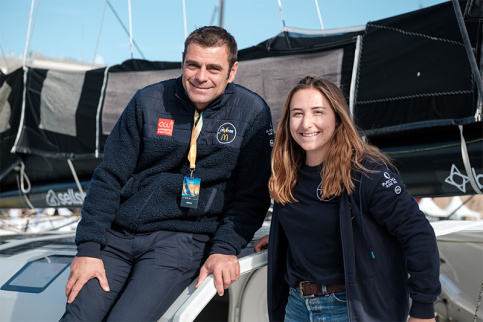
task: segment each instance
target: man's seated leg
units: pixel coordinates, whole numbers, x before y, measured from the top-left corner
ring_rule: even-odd
[[[137,254],[132,274],[121,296],[110,313],[107,320],[114,321],[157,321],[182,292],[197,276],[206,252],[206,241],[199,241],[193,234],[161,231],[149,234],[139,234],[135,236],[133,244],[134,253]]]
[[[109,285],[110,291],[106,292],[100,286],[98,279],[94,278],[88,281],[83,287],[75,299],[71,304],[66,304],[66,310],[60,321],[99,321],[103,320],[122,290],[127,279],[131,271],[130,256],[131,244],[130,235],[116,231],[108,231],[108,245],[101,252],[101,256]]]

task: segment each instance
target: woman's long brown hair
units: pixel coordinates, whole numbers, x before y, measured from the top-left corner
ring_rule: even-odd
[[[277,128],[271,163],[272,173],[269,183],[270,194],[276,202],[283,204],[297,202],[292,193],[297,181],[297,172],[305,160],[305,151],[295,142],[290,133],[290,106],[293,95],[298,91],[304,89],[317,89],[328,99],[336,115],[336,125],[327,156],[323,163],[321,174],[322,183],[320,197],[324,199],[334,196],[338,196],[345,190],[350,194],[354,188],[354,183],[351,176],[351,171],[369,172],[361,162],[366,159],[391,165],[390,159],[381,152],[378,148],[363,141],[359,134],[358,129],[351,119],[349,108],[342,92],[334,83],[316,76],[305,76],[290,92],[285,103],[280,121]]]

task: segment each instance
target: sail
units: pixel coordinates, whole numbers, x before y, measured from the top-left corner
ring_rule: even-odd
[[[286,96],[291,88],[306,74],[316,74],[331,80],[341,87],[351,104],[355,119],[365,137],[380,148],[392,158],[410,192],[417,197],[474,194],[483,189],[483,130],[481,120],[477,118],[480,99],[452,4],[449,2],[394,17],[368,23],[364,26],[331,30],[309,30],[286,28],[272,38],[239,52],[239,67],[235,82],[260,94],[271,107],[274,125],[278,123]],[[30,68],[17,70],[7,75],[0,75],[0,207],[9,208],[34,206],[38,208],[80,206],[94,170],[101,162],[106,138],[133,94],[143,86],[180,76],[180,63],[128,60],[122,64],[88,71],[64,71]],[[465,24],[477,61],[481,62],[481,37],[478,33],[478,19],[465,18]]]

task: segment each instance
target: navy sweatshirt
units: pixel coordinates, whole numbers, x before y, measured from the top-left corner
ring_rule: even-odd
[[[179,78],[151,85],[137,92],[127,106],[106,141],[103,161],[95,171],[82,210],[82,219],[77,227],[76,242],[80,246],[78,256],[98,257],[98,249],[107,243],[106,231],[113,225],[134,232],[147,232],[166,230],[209,235],[214,243],[225,245],[236,253],[250,241],[257,229],[261,226],[270,203],[267,184],[270,173],[270,158],[273,136],[270,110],[261,97],[243,87],[230,83],[223,94],[208,106],[203,112],[203,126],[197,141],[197,156],[194,176],[201,179],[198,207],[194,209],[180,206],[183,177],[191,175],[187,157],[194,120],[195,109],[189,100]],[[92,247],[93,243],[101,246]]]
[[[321,165],[312,167],[303,164],[297,174],[297,182],[292,192],[293,196],[298,202],[291,203],[278,207],[278,218],[289,242],[289,246],[287,250],[287,266],[286,281],[292,288],[302,281],[308,281],[319,284],[344,284],[344,276],[341,239],[339,229],[339,197],[320,200],[321,176]]]

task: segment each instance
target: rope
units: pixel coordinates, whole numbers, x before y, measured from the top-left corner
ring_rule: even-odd
[[[322,31],[324,28],[324,27],[322,19],[320,12],[319,5],[318,6],[318,2],[319,1],[315,0],[315,3],[317,11],[320,24]]]
[[[442,219],[444,219],[448,220],[452,216],[461,208],[472,199],[476,195],[473,195],[470,197],[455,209],[447,216]]]
[[[29,20],[27,34],[24,52],[23,67],[25,70],[26,66],[26,61],[27,53],[30,41],[30,34],[32,19],[32,15],[35,2],[36,1],[32,0],[31,3],[31,7],[29,16]]]
[[[187,36],[187,26],[186,9],[185,0],[182,1],[183,14],[183,18],[184,32],[184,37],[186,40]]]
[[[443,95],[451,95],[466,94],[470,94],[474,92],[471,90],[466,90],[464,91],[452,91],[448,92],[430,93],[419,94],[404,96],[395,97],[389,98],[379,99],[364,101],[358,101],[357,103],[358,105],[376,103],[386,102],[390,101],[394,101],[404,99],[418,98],[425,97],[429,97]]]
[[[281,5],[281,0],[278,0],[278,5],[281,16],[283,27],[285,27],[285,20],[283,12],[282,3]]]
[[[368,23],[367,26],[370,27],[395,31],[403,34],[411,36],[415,36],[429,39],[434,41],[438,41],[445,42],[461,46],[465,45],[459,42],[447,39],[430,36],[424,34],[412,32],[410,32],[400,29],[392,27],[379,25]]]
[[[475,322],[477,321],[477,317],[479,309],[479,308],[481,301],[483,290],[483,281],[482,279],[480,293],[479,293],[476,309],[474,319],[473,321]]]
[[[82,195],[86,195],[85,194],[80,183],[74,167],[72,161],[69,159],[67,159],[67,161],[73,176],[79,191]]]
[[[395,155],[409,153],[419,152],[436,150],[441,149],[448,148],[456,146],[460,146],[460,143],[454,143],[456,144],[451,144],[434,147],[428,148],[415,149],[402,151],[396,152],[384,152],[385,154],[390,155]],[[470,141],[467,142],[467,144],[472,144],[478,142],[483,141],[483,137],[482,139],[477,139]]]
[[[19,172],[20,174],[20,178],[17,174],[17,184],[19,187],[25,200],[28,205],[30,209],[35,209],[34,207],[28,198],[27,194],[30,192],[31,188],[31,184],[28,178],[28,177],[25,173],[25,165],[22,161],[20,165],[15,167],[14,166],[14,170]],[[24,182],[26,182],[28,187],[26,190]]]
[[[130,45],[131,59],[133,59],[133,44],[132,27],[132,21],[131,4],[131,0],[128,0],[128,4],[129,22],[129,29]]]
[[[356,97],[357,93],[356,91],[357,83],[359,72],[361,55],[362,51],[362,36],[358,34],[357,38],[355,52],[354,57],[353,68],[351,77],[350,94],[350,99],[349,103],[350,113],[352,120],[354,117],[354,108],[356,104]]]
[[[129,31],[126,27],[117,13],[114,8],[109,1],[110,0],[106,0],[106,1],[109,6],[109,7],[114,14],[116,18],[122,27],[126,34],[130,37],[130,35]],[[144,55],[138,46],[137,44],[133,39],[133,44],[138,51],[144,60],[145,59],[146,59]]]
[[[104,75],[103,82],[101,90],[101,93],[98,104],[96,116],[96,142],[95,157],[99,159],[100,141],[100,121],[101,113],[103,105],[106,88],[107,84],[109,67],[106,67],[104,71]]]
[[[92,62],[92,69],[94,66],[97,54],[97,52],[99,45],[101,34],[102,29],[105,18],[106,9],[107,5],[107,1],[104,6],[104,8],[102,16],[101,22],[97,39],[96,44],[96,45]]]
[[[22,161],[20,165],[20,166],[13,167],[15,168],[13,169],[20,172],[20,188],[22,192],[22,193],[26,194],[30,192],[31,188],[31,184],[29,180],[27,175],[25,173],[25,165]],[[28,187],[26,190],[24,182],[26,182]]]
[[[471,170],[471,166],[466,143],[463,133],[463,125],[458,125],[460,131],[461,145],[461,149],[462,159],[468,178],[473,189],[477,194],[483,194],[483,192],[480,190]]]

